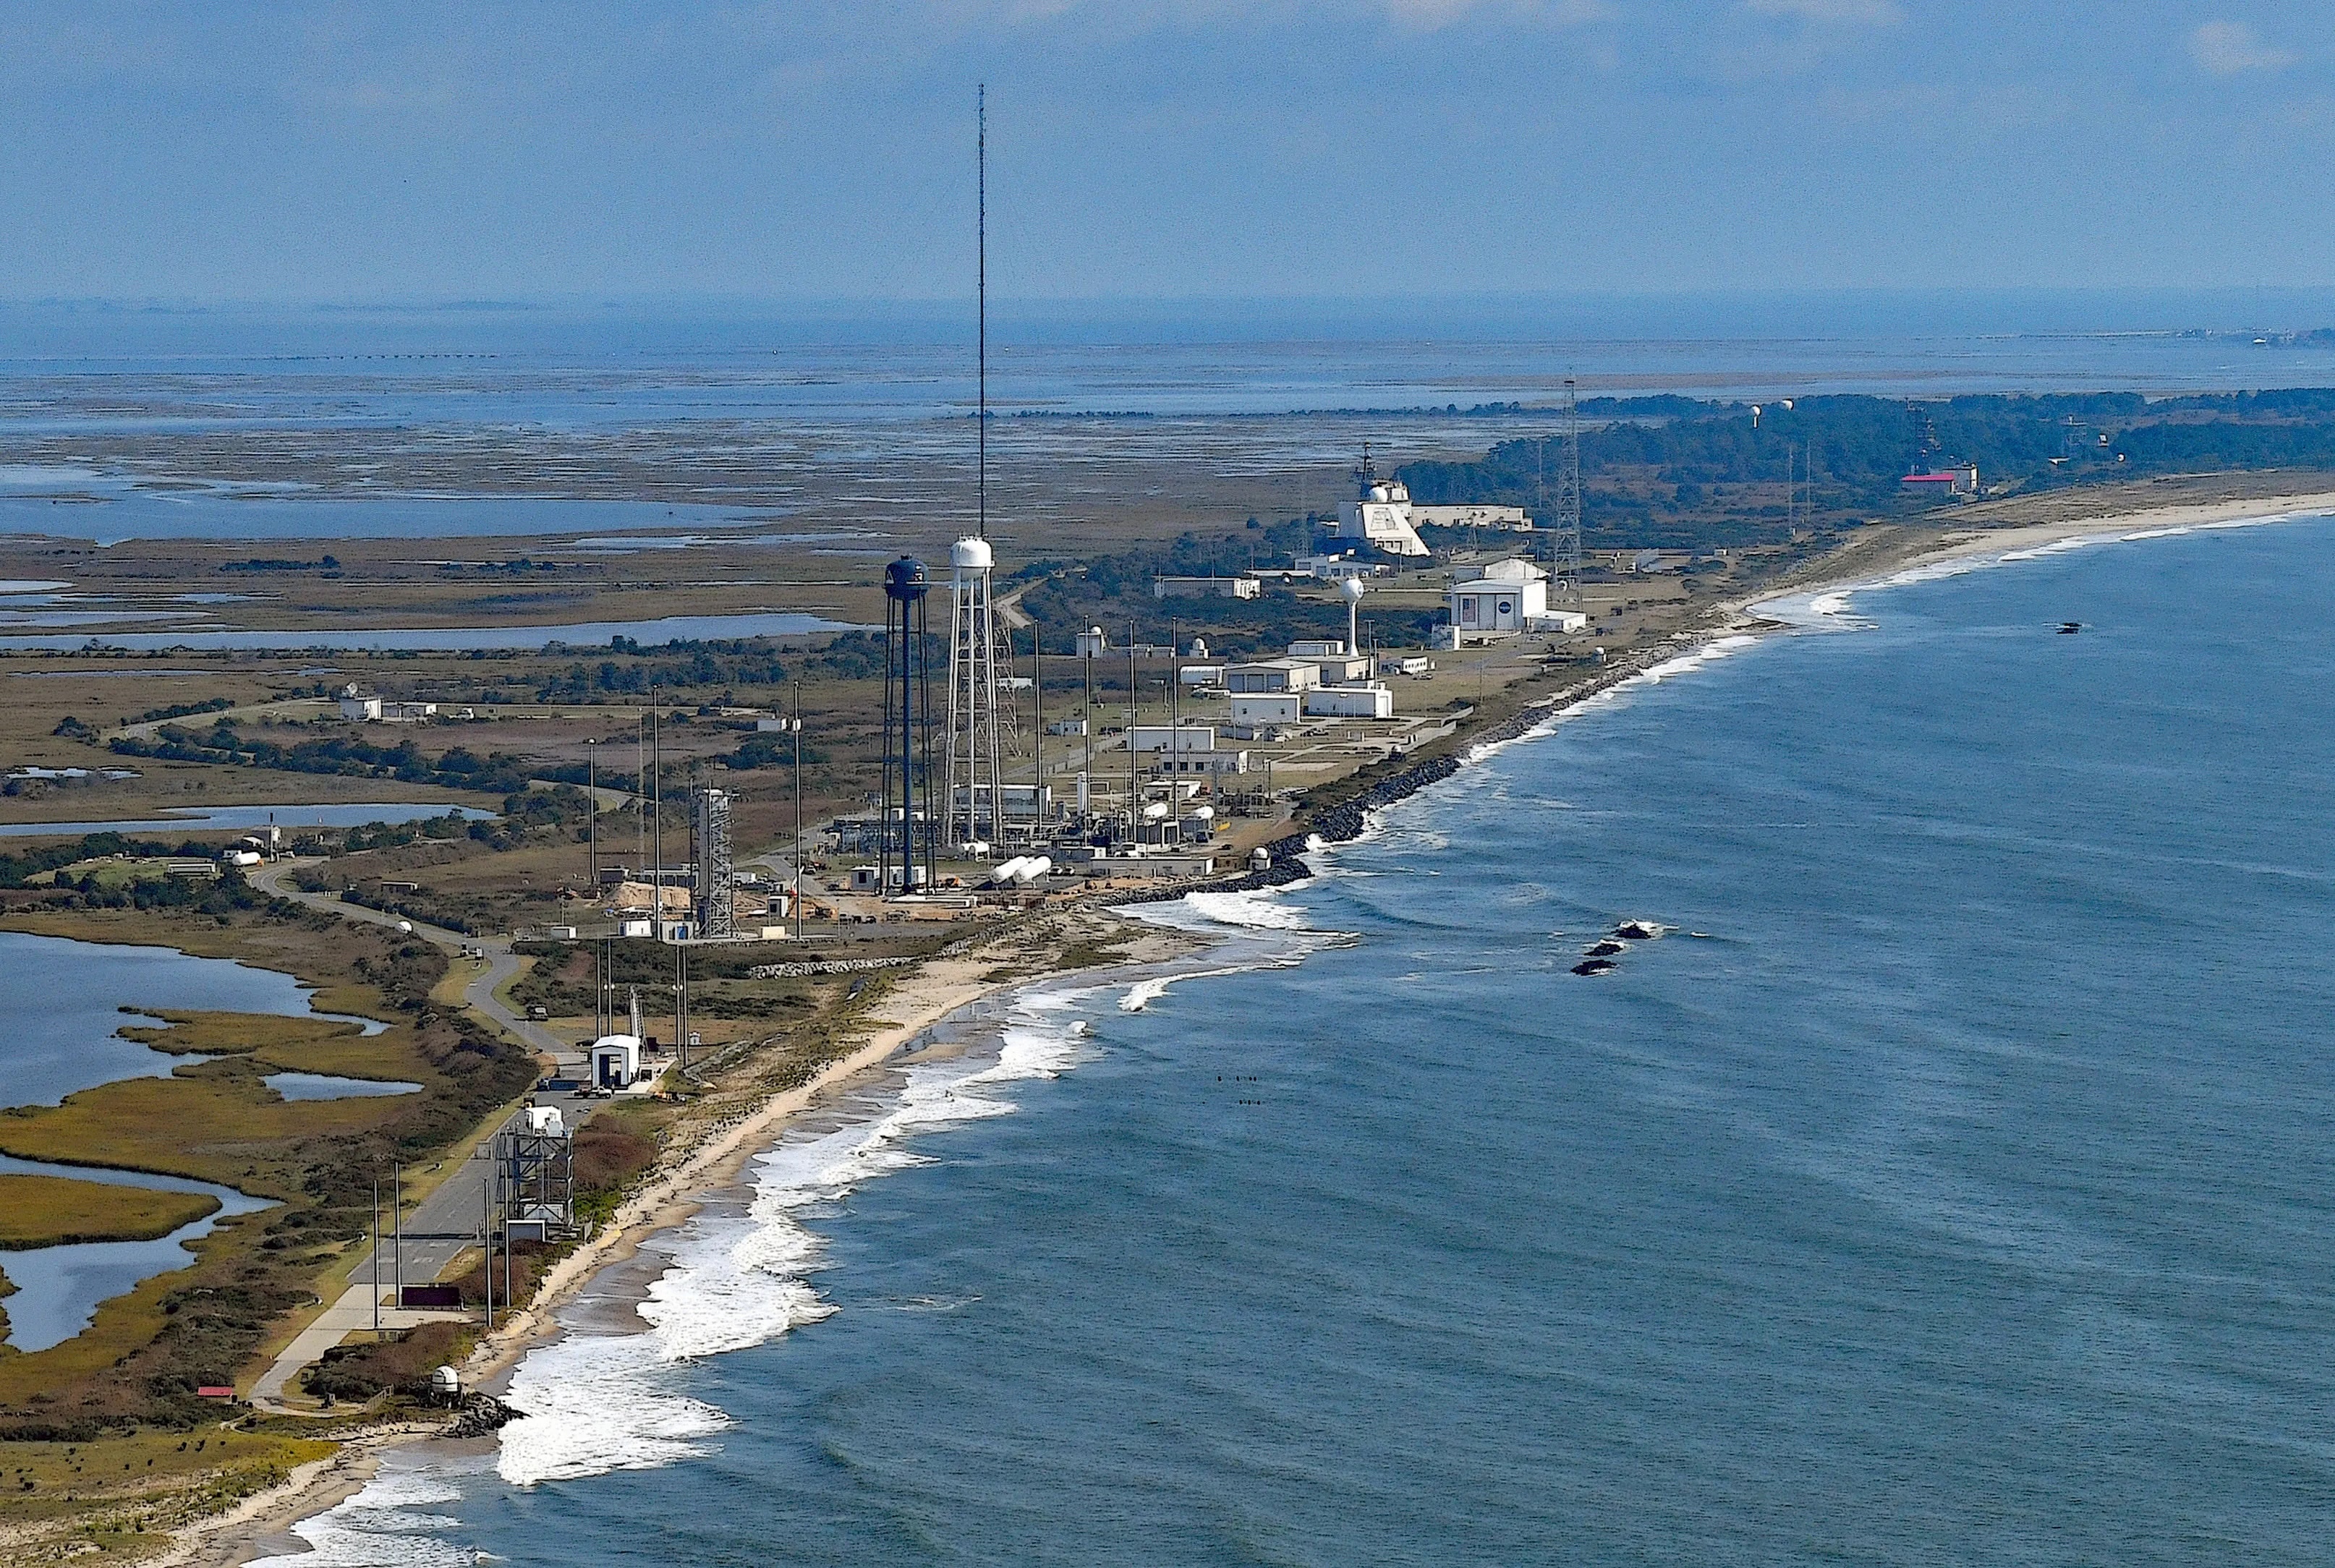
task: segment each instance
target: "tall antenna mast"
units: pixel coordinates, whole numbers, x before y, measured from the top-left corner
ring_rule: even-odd
[[[1553,520],[1551,585],[1558,606],[1580,609],[1582,493],[1578,415],[1575,382],[1570,376],[1565,380],[1562,415],[1563,446],[1555,515]]]
[[[977,305],[978,456],[976,537],[985,540],[986,493],[986,426],[985,197],[985,83],[977,85]]]

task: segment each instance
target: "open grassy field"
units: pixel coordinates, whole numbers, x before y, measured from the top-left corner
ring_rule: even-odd
[[[214,1424],[183,1430],[148,1430],[74,1441],[18,1441],[0,1449],[0,1560],[13,1564],[67,1561],[97,1564],[137,1562],[167,1547],[170,1530],[280,1482],[295,1466],[330,1455],[333,1443],[289,1431],[238,1429]]]
[[[218,1201],[206,1194],[171,1192],[28,1174],[0,1174],[0,1250],[17,1250],[74,1243],[153,1240],[216,1210]]]

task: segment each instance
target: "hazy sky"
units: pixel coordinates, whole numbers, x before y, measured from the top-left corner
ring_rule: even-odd
[[[2335,7],[2237,0],[869,0],[864,4],[460,5],[0,4],[0,298],[405,299],[675,295],[877,298],[960,295],[969,275],[974,83],[991,84],[993,285],[1003,296],[1116,298],[1881,286],[2240,286],[2335,282]]]

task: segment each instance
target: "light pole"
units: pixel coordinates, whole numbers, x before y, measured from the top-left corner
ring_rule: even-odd
[[[585,742],[587,763],[587,895],[596,897],[598,885],[596,860],[596,741],[588,738]]]
[[[373,1303],[373,1327],[377,1339],[382,1330],[379,1283],[380,1206],[377,1166],[373,1180],[372,1249],[369,1263],[369,1273]]]
[[[802,726],[799,684],[790,681],[792,707],[790,727],[793,741],[793,777],[794,794],[793,853],[790,858],[793,876],[793,906],[795,938],[799,943],[803,936],[802,886],[803,829],[802,818]]]

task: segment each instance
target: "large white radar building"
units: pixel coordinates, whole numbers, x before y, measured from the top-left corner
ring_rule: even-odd
[[[1408,489],[1397,479],[1374,475],[1367,446],[1358,472],[1359,492],[1356,498],[1341,503],[1338,538],[1361,541],[1384,552],[1400,557],[1427,557],[1430,552],[1415,530],[1410,518],[1411,504]]]

